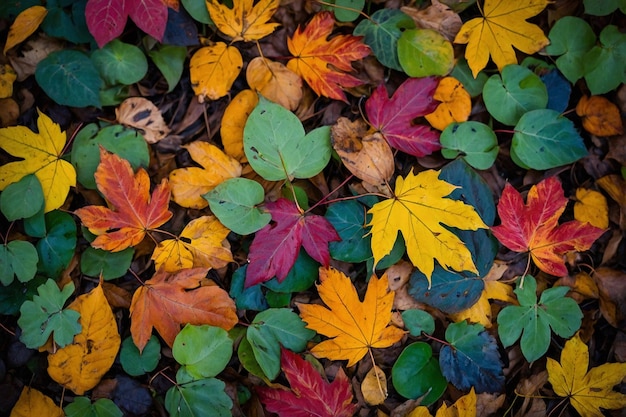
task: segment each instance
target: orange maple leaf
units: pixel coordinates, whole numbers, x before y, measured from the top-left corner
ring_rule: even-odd
[[[161,270],[156,274],[134,293],[130,308],[131,322],[131,333],[134,343],[141,352],[151,336],[154,327],[167,344],[171,347],[183,324],[202,325],[206,324],[220,327],[229,331],[238,321],[235,304],[226,291],[213,284],[206,278],[207,268],[183,269],[175,273],[168,273]]]
[[[169,185],[165,179],[156,188],[150,196],[150,179],[145,169],[139,169],[135,175],[129,162],[101,147],[100,152],[100,163],[94,176],[98,190],[103,194],[107,201],[109,207],[97,206],[90,206],[78,209],[75,213],[90,232],[98,236],[92,243],[93,247],[114,252],[120,251],[138,244],[144,239],[146,232],[162,225],[172,217],[172,213],[168,210],[170,195]]]
[[[288,68],[301,76],[318,95],[324,96],[334,99],[346,101],[346,97],[342,89],[357,86],[364,83],[357,78],[345,72],[352,71],[351,63],[367,56],[370,52],[369,47],[361,42],[361,37],[350,35],[340,35],[327,40],[332,31],[335,21],[332,12],[325,11],[316,14],[305,28],[299,27],[291,38],[287,39],[288,48],[295,58],[290,60],[287,65]]]

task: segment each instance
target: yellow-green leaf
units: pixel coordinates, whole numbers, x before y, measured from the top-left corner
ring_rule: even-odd
[[[35,133],[24,126],[9,127],[0,129],[0,147],[10,154],[23,160],[8,163],[0,167],[0,191],[10,184],[18,181],[27,174],[35,174],[42,186],[45,200],[45,213],[60,207],[64,202],[69,192],[69,188],[76,185],[76,171],[70,163],[61,159],[66,142],[66,133],[61,131],[59,125],[53,122],[49,117],[38,110],[39,117],[37,122],[39,133]]]
[[[63,417],[64,415],[62,408],[54,403],[52,399],[35,389],[27,387],[24,387],[17,402],[11,412],[10,417],[30,417],[35,416],[58,417]]]
[[[211,18],[220,31],[229,37],[234,41],[253,41],[258,40],[272,33],[279,24],[277,23],[268,23],[280,4],[280,0],[260,0],[257,4],[253,6],[253,0],[233,0],[233,7],[232,9],[216,0],[206,0],[206,4]]]
[[[233,261],[231,250],[226,238],[230,230],[224,226],[213,216],[203,216],[190,221],[181,233],[179,239],[170,239],[160,242],[153,253],[152,258],[155,262],[155,267],[158,271],[162,268],[167,272],[175,272],[183,269],[200,267],[211,268],[221,268]]]
[[[606,363],[587,371],[589,360],[588,348],[577,333],[574,337],[566,342],[561,354],[561,359],[560,363],[553,359],[547,358],[548,381],[552,384],[555,394],[569,399],[570,403],[582,417],[603,417],[604,415],[600,408],[612,410],[626,408],[626,395],[613,390],[614,386],[620,383],[626,376],[626,363]]]
[[[538,26],[527,22],[526,20],[540,13],[549,4],[550,0],[519,0],[513,1],[491,0],[485,0],[481,12],[483,16],[472,19],[465,23],[455,37],[454,43],[467,44],[465,56],[474,77],[487,65],[490,55],[500,71],[505,65],[517,63],[517,57],[513,46],[523,52],[533,54],[549,44],[549,40]]]
[[[232,46],[229,46],[222,42],[218,42],[213,45],[204,47],[198,50],[192,57],[190,61],[190,76],[193,90],[198,97],[200,102],[204,102],[207,98],[210,100],[216,100],[226,95],[240,72],[243,65],[242,57],[238,49]]]
[[[48,12],[45,7],[36,5],[23,10],[16,18],[10,28],[6,43],[3,52],[6,56],[6,52],[26,39],[35,32],[46,16]]]
[[[444,226],[453,227],[465,230],[475,230],[487,227],[472,206],[465,203],[447,198],[457,187],[438,178],[440,171],[428,170],[415,175],[411,171],[405,178],[397,177],[394,196],[376,204],[367,212],[373,216],[370,222],[372,239],[371,243],[375,266],[386,255],[391,252],[399,231],[403,235],[409,257],[414,266],[424,273],[430,282],[436,259],[443,268],[458,271],[478,272],[473,262],[470,252],[462,241]]]
[[[82,327],[82,331],[74,337],[73,343],[59,349],[48,356],[48,372],[51,378],[61,385],[78,395],[82,395],[97,385],[102,377],[112,367],[120,345],[120,336],[118,332],[117,323],[105,296],[101,284],[91,291],[78,297],[67,307],[80,313],[79,323]]]
[[[227,155],[217,147],[207,142],[195,141],[184,147],[189,151],[192,159],[202,167],[191,167],[175,169],[169,173],[169,182],[172,192],[172,199],[178,204],[184,207],[200,209],[208,206],[208,201],[201,196],[210,191],[226,179],[241,176],[242,168],[239,162]]]

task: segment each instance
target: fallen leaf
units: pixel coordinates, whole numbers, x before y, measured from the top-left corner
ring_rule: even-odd
[[[418,9],[406,6],[401,7],[401,11],[405,13],[411,17],[419,28],[430,29],[434,30],[440,33],[451,42],[462,26],[462,20],[458,13],[449,8],[448,4],[443,4],[437,0],[431,0],[431,5],[424,9]]]
[[[303,246],[310,257],[327,267],[330,262],[328,242],[341,240],[339,236],[328,220],[323,216],[303,213],[294,203],[284,198],[281,198],[275,202],[270,202],[265,205],[266,210],[271,213],[273,223],[268,224],[256,233],[249,250],[248,258],[249,262],[246,275],[245,286],[247,287],[267,281],[276,276],[278,282],[282,282],[295,263],[301,246]]]
[[[239,177],[242,172],[242,167],[236,160],[227,155],[216,146],[204,141],[195,141],[182,147],[188,150],[192,159],[201,166],[173,169],[169,175],[169,182],[172,192],[172,200],[184,207],[199,209],[207,207],[209,203],[202,196],[227,179]]]
[[[626,363],[607,363],[588,370],[589,358],[588,348],[577,333],[574,337],[567,341],[561,353],[561,359],[560,363],[553,359],[547,358],[548,381],[552,384],[555,394],[569,399],[570,404],[584,417],[601,417],[605,414],[599,409],[623,409],[626,405],[626,395],[613,390],[614,386],[619,384],[626,376]]]
[[[291,387],[291,390],[277,388],[257,387],[256,391],[267,410],[281,417],[307,417],[315,415],[321,417],[352,417],[359,407],[352,402],[353,398],[350,381],[341,367],[337,373],[332,383],[328,383],[310,363],[291,351],[281,347],[281,367]]]
[[[79,296],[67,307],[80,313],[79,323],[82,327],[82,331],[74,337],[73,343],[57,350],[48,356],[48,373],[53,380],[78,395],[82,395],[97,385],[106,372],[111,368],[117,355],[121,342],[116,320],[104,294],[102,286],[98,285],[97,287],[85,294]]]
[[[123,101],[115,111],[118,123],[139,130],[142,135],[149,144],[154,144],[166,137],[169,134],[170,130],[164,120],[160,110],[150,101],[142,97],[132,97]]]
[[[454,43],[467,44],[465,56],[474,77],[487,65],[490,55],[500,72],[505,65],[517,63],[517,58],[513,46],[526,54],[533,54],[549,44],[549,40],[538,26],[527,22],[526,20],[540,13],[549,4],[549,0],[521,0],[515,1],[485,0],[481,11],[482,17],[472,19],[464,23],[454,40]]]
[[[348,367],[353,366],[366,355],[371,348],[386,348],[401,340],[405,332],[397,327],[388,325],[391,320],[394,292],[389,290],[387,276],[383,275],[379,280],[375,275],[370,278],[364,300],[361,302],[353,284],[343,273],[332,268],[320,268],[319,278],[321,283],[317,287],[321,299],[327,306],[297,303],[301,317],[307,324],[308,328],[330,338],[319,343],[310,350],[313,355],[334,360],[348,360]]]
[[[292,111],[296,110],[302,98],[302,82],[300,76],[282,64],[262,57],[256,57],[249,62],[246,71],[246,80],[251,89],[256,91],[272,102],[275,102]]]
[[[574,205],[574,215],[575,219],[581,222],[590,224],[593,226],[603,229],[607,229],[609,225],[609,220],[608,205],[605,196],[598,191],[586,189],[581,187],[581,188],[576,189],[576,201]]]
[[[115,154],[111,153],[100,147],[100,163],[94,175],[98,189],[105,197],[109,207],[97,206],[92,205],[80,208],[74,212],[90,232],[98,236],[91,244],[95,248],[117,252],[139,244],[144,238],[147,232],[161,226],[172,217],[172,213],[168,210],[170,195],[169,185],[165,179],[155,189],[150,196],[150,180],[146,171],[142,167],[134,175],[130,163]]]
[[[387,386],[387,379],[385,373],[378,366],[374,365],[366,375],[361,384],[361,389],[365,402],[369,405],[378,405],[383,403],[387,397],[388,393]]]
[[[245,89],[238,93],[228,105],[225,110],[222,119],[220,131],[224,152],[241,163],[247,162],[247,158],[244,151],[243,140],[243,134],[245,125],[248,118],[258,103],[259,99],[257,93],[249,89]]]
[[[187,224],[178,238],[165,240],[159,243],[155,249],[151,259],[155,260],[155,267],[158,271],[163,268],[166,272],[174,272],[184,269],[201,267],[220,269],[234,260],[226,237],[231,231],[225,227],[213,216],[203,216],[194,219]]]
[[[471,112],[472,103],[470,95],[464,88],[462,83],[453,77],[444,77],[440,82],[432,98],[440,102],[435,110],[431,113],[424,116],[427,121],[435,128],[442,131],[450,124],[454,122],[463,122],[467,120]]]
[[[15,100],[11,98],[0,99],[0,128],[9,126],[16,125],[20,114],[19,106]]]
[[[362,119],[358,119],[353,122],[344,117],[340,117],[331,129],[331,144],[348,170],[362,180],[375,185],[386,183],[390,180],[395,170],[395,163],[393,154],[391,149],[381,134],[368,132],[368,126]]]
[[[287,38],[287,45],[290,52],[295,58],[288,61],[287,68],[301,76],[313,90],[319,95],[338,100],[348,101],[342,89],[353,87],[363,84],[361,80],[347,73],[352,70],[351,63],[369,55],[370,51],[369,47],[361,42],[361,37],[350,35],[338,35],[329,40],[335,22],[332,12],[325,11],[316,14],[304,29],[299,26],[292,38]]]
[[[191,59],[189,64],[191,84],[195,94],[198,96],[198,100],[202,103],[208,98],[210,100],[216,100],[228,94],[231,87],[238,76],[243,66],[243,62],[241,54],[237,48],[227,45],[222,42],[218,42],[213,45],[201,48],[195,52]]]
[[[443,403],[436,413],[434,417],[476,417],[476,410],[477,398],[473,386],[469,393],[459,398],[455,403],[448,407],[446,403]],[[427,407],[419,406],[406,416],[408,417],[431,417]]]
[[[9,51],[9,58],[11,65],[17,74],[17,81],[23,81],[30,76],[35,74],[38,63],[44,59],[53,52],[63,50],[65,45],[61,40],[36,34],[31,38],[27,40],[25,44],[21,46],[19,55]]]
[[[9,31],[3,51],[3,54],[6,55],[7,51],[19,44],[25,40],[38,29],[49,11],[43,6],[36,5],[27,8],[20,12],[11,25]]]
[[[194,268],[181,270],[174,273],[159,271],[141,287],[137,289],[133,297],[130,309],[131,319],[131,334],[134,342],[141,353],[150,338],[154,327],[168,345],[173,346],[174,340],[184,324],[201,325],[205,324],[220,327],[229,331],[238,321],[235,304],[226,291],[210,283],[206,278],[207,268]]]
[[[529,253],[536,266],[541,270],[549,274],[560,277],[568,273],[563,257],[568,251],[584,251],[589,249],[595,240],[603,234],[606,230],[575,220],[558,225],[558,220],[566,207],[568,200],[565,196],[560,181],[555,177],[551,177],[533,186],[528,193],[526,205],[519,192],[511,185],[507,183],[502,193],[497,209],[502,224],[491,228],[494,235],[502,244],[511,250],[522,253]]]
[[[400,85],[389,100],[385,84],[380,84],[365,103],[365,111],[370,124],[382,134],[391,146],[404,152],[419,157],[426,156],[441,148],[439,141],[439,132],[432,130],[429,126],[421,124],[413,124],[413,120],[433,112],[437,106],[437,102],[432,98],[438,85],[438,80],[432,76],[424,78],[410,78]]]
[[[248,42],[258,40],[272,33],[279,24],[277,23],[268,23],[280,4],[280,0],[260,0],[253,7],[253,0],[233,0],[233,7],[231,8],[221,2],[214,0],[206,0],[206,5],[213,22],[222,33],[231,38],[233,42],[241,40]]]
[[[623,134],[623,126],[620,112],[617,106],[606,98],[602,96],[582,96],[576,107],[576,114],[582,118],[582,123],[585,130],[594,135],[599,136],[611,136]]]
[[[601,266],[594,271],[593,278],[597,285],[600,304],[600,311],[603,317],[615,328],[623,328],[626,323],[626,276],[623,271]]]
[[[375,204],[368,212],[372,217],[370,222],[372,239],[372,250],[374,258],[374,266],[386,255],[391,252],[399,232],[403,234],[409,258],[415,267],[425,274],[429,282],[433,271],[435,259],[446,269],[450,268],[456,271],[468,271],[477,273],[471,254],[463,242],[446,227],[456,227],[463,230],[476,230],[482,228],[487,228],[473,207],[465,203],[447,198],[457,187],[439,179],[439,171],[427,170],[416,174],[409,172],[405,178],[400,177],[396,178],[394,197]]]
[[[0,67],[0,99],[4,99],[12,97],[13,93],[13,84],[17,77],[16,73],[10,65],[6,64]]]
[[[64,417],[65,415],[61,406],[55,404],[53,400],[36,389],[25,386],[22,390],[19,399],[13,407],[11,411],[10,417],[30,417],[35,416],[58,417]]]
[[[45,205],[44,209],[46,213],[58,208],[64,203],[69,192],[70,186],[76,186],[76,172],[73,166],[62,157],[66,144],[66,134],[60,130],[60,126],[52,121],[47,115],[38,110],[37,126],[39,133],[35,133],[24,126],[9,127],[0,129],[0,147],[8,153],[23,160],[8,163],[0,167],[0,191],[4,190],[8,185],[16,182],[28,174],[34,174],[40,182],[44,193]]]
[[[620,230],[626,230],[626,182],[622,176],[613,174],[598,178],[596,182],[613,200],[617,202],[620,208]]]

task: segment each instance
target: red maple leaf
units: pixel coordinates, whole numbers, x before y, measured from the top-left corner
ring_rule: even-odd
[[[150,195],[150,179],[146,171],[141,167],[135,175],[129,162],[101,147],[100,152],[100,163],[94,175],[98,189],[105,197],[109,207],[97,206],[89,206],[77,209],[75,213],[90,232],[98,236],[92,243],[93,247],[114,252],[120,251],[140,243],[144,238],[147,232],[164,224],[173,216],[169,209],[170,191],[168,183],[164,179]]]
[[[274,202],[267,203],[266,208],[271,213],[274,224],[269,224],[257,232],[249,250],[249,264],[247,269],[245,285],[247,287],[267,281],[276,276],[279,282],[285,279],[295,262],[301,245],[311,257],[323,265],[328,267],[330,260],[328,245],[329,241],[337,241],[341,239],[333,227],[323,216],[302,213],[294,203],[286,199],[282,198]]]
[[[570,251],[581,251],[588,250],[596,239],[606,231],[589,224],[574,220],[559,225],[558,220],[566,207],[568,200],[565,196],[560,181],[555,177],[550,177],[534,186],[529,190],[526,206],[520,193],[507,183],[504,189],[497,208],[502,224],[491,228],[492,232],[503,245],[516,252],[524,253],[529,252],[536,266],[541,270],[549,274],[561,277],[568,274],[563,255]]]
[[[326,382],[310,363],[303,359],[298,355],[281,347],[281,367],[291,387],[291,391],[264,387],[256,388],[257,393],[268,411],[276,413],[281,417],[307,417],[311,416],[328,417],[352,417],[357,410],[357,404],[352,404],[353,396],[351,390],[351,384],[341,367],[332,383]]]
[[[365,105],[365,110],[370,123],[375,128],[380,131],[391,146],[408,154],[418,157],[422,157],[440,149],[439,133],[429,126],[420,124],[413,124],[413,120],[433,112],[439,103],[433,99],[433,95],[438,85],[438,79],[434,77],[426,77],[424,78],[410,78],[401,84],[389,100],[385,84],[380,84],[367,101]]]
[[[162,41],[168,18],[167,4],[162,0],[88,0],[85,9],[85,16],[88,29],[95,39],[100,48],[122,34],[128,17],[143,31],[158,40]]]

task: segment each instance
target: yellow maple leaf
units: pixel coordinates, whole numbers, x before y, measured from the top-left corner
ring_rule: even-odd
[[[102,377],[112,366],[117,355],[121,342],[116,320],[105,296],[101,284],[88,293],[78,296],[67,308],[80,312],[81,332],[75,336],[73,342],[49,355],[48,360],[48,373],[53,380],[80,395],[96,386]]]
[[[213,45],[200,48],[192,57],[189,64],[191,85],[200,102],[204,102],[206,98],[212,100],[216,100],[226,95],[229,91],[240,72],[243,65],[243,60],[241,54],[237,48],[227,45],[223,42],[218,42]]]
[[[191,167],[174,169],[169,175],[169,181],[172,192],[172,199],[178,204],[184,207],[199,209],[207,207],[209,203],[202,196],[227,179],[241,176],[242,168],[238,161],[227,155],[217,147],[207,142],[195,141],[183,147],[189,151],[192,159],[202,167]]]
[[[389,325],[391,319],[393,302],[395,293],[388,288],[388,280],[386,274],[379,279],[374,275],[370,278],[363,302],[360,301],[356,290],[349,278],[341,272],[331,268],[320,268],[319,276],[321,283],[317,287],[321,299],[329,308],[323,306],[298,303],[301,318],[307,323],[307,327],[332,339],[323,341],[312,348],[311,352],[316,356],[336,360],[348,360],[348,367],[352,366],[365,356],[370,348],[386,348],[400,340],[405,332],[397,327]]]
[[[206,4],[211,18],[219,30],[234,41],[256,41],[272,33],[279,24],[277,23],[268,23],[280,4],[280,0],[262,0],[253,6],[253,0],[234,0],[232,9],[216,0],[206,0]]]
[[[28,38],[32,34],[34,33],[43,21],[49,11],[43,6],[36,5],[28,8],[19,13],[15,20],[10,27],[6,43],[3,50],[3,55],[12,48]]]
[[[424,116],[427,121],[436,129],[443,131],[448,125],[454,122],[462,122],[467,120],[471,112],[471,98],[469,94],[465,89],[462,83],[453,77],[444,77],[440,82],[432,98],[441,102],[433,112]]]
[[[66,134],[60,130],[60,126],[52,121],[48,116],[38,110],[39,117],[37,121],[39,133],[35,133],[26,127],[22,126],[15,126],[0,129],[0,147],[10,154],[23,160],[8,163],[0,167],[0,191],[29,174],[34,174],[40,182],[42,187],[45,201],[45,213],[60,207],[64,202],[69,192],[69,188],[76,185],[76,171],[70,163],[62,159],[62,155],[66,142]]]
[[[429,284],[434,267],[434,259],[444,268],[459,271],[478,272],[473,262],[471,254],[463,242],[444,226],[454,227],[464,230],[476,230],[480,228],[487,228],[473,207],[462,202],[446,198],[458,187],[439,179],[439,171],[427,170],[416,175],[411,172],[404,178],[398,177],[396,181],[394,197],[376,204],[367,212],[373,216],[370,222],[372,239],[371,244],[375,266],[393,247],[399,231],[403,233],[408,255],[413,265],[426,275]]]
[[[481,13],[483,17],[474,18],[464,24],[454,39],[454,43],[467,44],[465,55],[474,77],[486,66],[490,55],[500,71],[507,64],[517,64],[517,59],[513,46],[524,53],[533,54],[549,44],[549,40],[538,26],[525,21],[538,14],[549,4],[550,0],[520,0],[514,1],[492,0],[485,0]]]
[[[555,393],[559,396],[569,398],[570,403],[582,417],[601,417],[605,415],[599,409],[623,409],[626,405],[626,395],[613,390],[614,386],[620,383],[626,376],[626,363],[606,363],[587,371],[589,360],[588,347],[582,341],[577,333],[574,337],[566,342],[561,354],[561,359],[560,363],[553,359],[547,358],[548,381],[552,384]]]
[[[157,270],[163,269],[167,272],[175,272],[182,269],[202,267],[209,268],[221,268],[233,261],[232,254],[226,238],[230,230],[224,226],[213,216],[203,216],[193,220],[187,224],[181,233],[179,238],[165,240],[159,243],[152,256]]]

